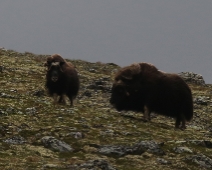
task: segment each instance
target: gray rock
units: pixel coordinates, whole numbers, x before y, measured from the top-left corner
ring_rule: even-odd
[[[26,114],[32,115],[35,115],[37,112],[36,108],[34,107],[30,108],[26,108],[26,110],[25,108]]]
[[[175,149],[174,147],[174,151],[177,153],[184,153],[184,152],[188,153],[192,153],[194,152],[187,147],[176,147]]]
[[[1,94],[0,92],[0,97],[3,98],[16,99],[16,97],[2,92]]]
[[[200,85],[205,85],[205,82],[202,76],[203,75],[192,73],[194,72],[182,72],[177,74],[179,75],[179,76],[183,78],[185,82],[190,83],[192,83]]]
[[[111,85],[112,87],[110,80],[109,82],[109,78],[108,77],[104,77],[95,81],[91,84],[87,86],[87,89],[100,90],[104,92],[111,92]]]
[[[134,155],[139,155],[145,152],[149,152],[158,155],[164,155],[165,153],[156,142],[152,141],[142,141],[132,146],[124,146],[120,145],[120,146],[115,145],[111,145],[99,146],[98,151],[100,154],[117,157],[121,157],[129,154]]]
[[[164,165],[171,164],[171,162],[166,160],[162,158],[157,158],[157,162]]]
[[[62,141],[58,140],[55,138],[51,136],[46,136],[42,138],[41,141],[44,145],[45,147],[49,148],[54,151],[65,152],[72,152],[74,149],[69,145]]]
[[[66,135],[67,136],[72,136],[76,139],[82,139],[84,136],[84,134],[80,132],[71,132]]]
[[[46,164],[42,166],[44,167],[42,168],[47,168],[51,169],[55,168],[59,168],[58,165],[52,164]]]
[[[195,163],[201,166],[202,167],[209,169],[212,169],[212,159],[211,159],[208,157],[202,154],[197,154],[199,155],[188,156],[184,159]]]
[[[159,144],[153,141],[142,141],[140,142],[134,146],[141,147],[147,150],[147,152],[153,153],[159,155],[164,155],[165,153],[161,148],[160,146],[164,144],[163,143]]]
[[[96,169],[101,170],[117,170],[117,169],[111,166],[107,161],[103,160],[93,160],[89,161],[85,163],[78,165],[71,165],[66,168],[68,168],[74,170],[98,170]]]
[[[99,153],[105,155],[109,156],[120,157],[124,156],[128,154],[137,154],[139,155],[145,152],[146,151],[141,148],[136,148],[125,146],[115,146],[107,145],[105,146],[101,146],[99,149]]]
[[[194,103],[201,105],[207,105],[208,103],[209,98],[207,97],[201,96],[199,96],[194,99]]]
[[[23,137],[19,136],[14,136],[5,140],[4,141],[5,143],[12,144],[22,144],[26,143],[26,141]]]

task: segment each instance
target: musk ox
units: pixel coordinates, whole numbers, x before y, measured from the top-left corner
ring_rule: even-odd
[[[150,120],[150,113],[155,112],[159,114],[175,118],[176,120],[175,127],[185,129],[185,122],[191,120],[193,116],[193,105],[192,94],[189,86],[185,83],[183,79],[176,74],[172,74],[163,72],[157,69],[154,65],[147,63],[137,63],[123,68],[119,70],[115,76],[115,80],[113,84],[112,90],[112,94],[110,99],[110,103],[119,111],[124,110],[128,111],[130,110],[132,111],[143,112],[145,120]]]
[[[60,61],[56,61],[52,62],[52,60],[48,66],[47,65],[48,69],[46,75],[46,88],[47,88],[50,95],[53,96],[54,100],[54,103],[60,102],[59,103],[65,102],[65,95],[67,95],[70,101],[70,105],[73,106],[73,100],[77,95],[79,88],[79,78],[76,70],[73,66],[66,63],[67,62]],[[58,95],[60,97],[58,101],[57,99]],[[48,57],[47,60],[48,62]]]

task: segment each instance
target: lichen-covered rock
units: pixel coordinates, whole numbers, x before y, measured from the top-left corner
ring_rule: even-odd
[[[100,146],[99,151],[97,151],[101,154],[111,156],[120,157],[124,156],[128,154],[141,154],[145,152],[146,151],[142,148],[133,147],[125,146],[119,146],[108,145],[104,146]]]
[[[22,144],[26,143],[26,141],[23,137],[19,136],[14,136],[5,140],[4,141],[5,143],[12,144]]]
[[[201,167],[209,169],[212,169],[212,159],[211,159],[208,157],[202,154],[197,154],[199,155],[188,156],[184,159],[192,162],[193,162],[197,164]]]
[[[89,161],[79,165],[69,165],[67,168],[74,170],[117,170],[117,169],[110,165],[107,161],[103,160],[91,160]]]
[[[210,99],[209,97],[199,96],[198,96],[192,101],[195,103],[201,105],[207,105]]]
[[[62,152],[72,152],[73,150],[73,148],[69,145],[62,141],[58,140],[55,138],[51,136],[46,136],[42,138],[41,141],[45,147],[50,148],[52,150]]]
[[[30,108],[26,108],[25,112],[26,110],[26,114],[31,115],[35,115],[37,112],[36,108],[34,107]]]
[[[177,74],[179,75],[179,76],[183,78],[185,82],[190,83],[201,85],[205,85],[205,82],[202,76],[203,75],[192,73],[194,72],[182,72]]]
[[[164,165],[171,164],[171,162],[166,160],[162,158],[157,158],[157,162]]]
[[[140,142],[136,144],[135,143],[135,147],[139,147],[139,148],[141,147],[147,150],[147,152],[153,153],[159,155],[163,155],[166,153],[161,149],[161,145],[162,147],[163,143],[158,144],[157,142],[153,141],[142,141]]]
[[[187,147],[175,147],[174,150],[176,153],[182,153],[186,152],[189,153],[193,153],[192,150]]]
[[[156,142],[152,141],[142,141],[132,146],[125,146],[119,145],[121,146],[115,145],[110,145],[100,146],[98,152],[101,154],[111,156],[115,156],[119,157],[124,156],[129,154],[134,155],[139,155],[145,152],[149,152],[158,155],[164,155],[165,153]]]

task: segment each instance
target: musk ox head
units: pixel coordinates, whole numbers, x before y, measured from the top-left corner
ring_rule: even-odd
[[[140,65],[138,64],[132,64],[131,66],[125,67],[120,70],[115,76],[115,80],[112,87],[112,92],[110,100],[110,102],[118,111],[125,110],[133,110],[137,111],[138,108],[143,110],[143,107],[137,106],[138,105],[135,101],[142,95],[140,90],[139,89],[138,76],[140,75],[141,71]]]
[[[52,82],[57,82],[60,78],[62,74],[63,76],[63,72],[64,72],[62,68],[62,63],[58,62],[54,62],[53,64],[52,62],[48,69],[48,73],[46,74],[48,74],[50,79]]]
[[[115,82],[113,85],[112,90],[112,94],[110,99],[110,103],[119,111],[124,110],[124,108],[126,108],[128,104],[129,98],[129,93],[126,85],[124,85],[124,84],[120,79],[119,82]]]

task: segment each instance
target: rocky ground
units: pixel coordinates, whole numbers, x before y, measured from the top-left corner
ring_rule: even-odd
[[[120,67],[112,63],[91,63],[79,60],[71,60],[79,72],[81,85],[79,94],[74,103],[74,108],[69,105],[53,105],[53,99],[47,95],[45,87],[45,75],[46,71],[43,64],[47,55],[36,55],[28,52],[20,53],[2,48],[0,51],[0,116],[1,120],[0,125],[0,169],[5,170],[29,170],[33,169],[44,170],[48,169],[55,170],[61,170],[65,169],[76,170],[140,170],[144,169],[149,170],[179,170],[212,169],[212,103],[212,85],[204,85],[204,81],[200,75],[191,73],[180,73],[181,76],[185,78],[192,90],[194,101],[194,118],[188,125],[186,131],[174,130],[174,120],[170,118],[154,114],[152,114],[152,122],[142,122],[142,113],[126,112],[118,112],[110,106],[109,102],[111,86],[114,74]]]

